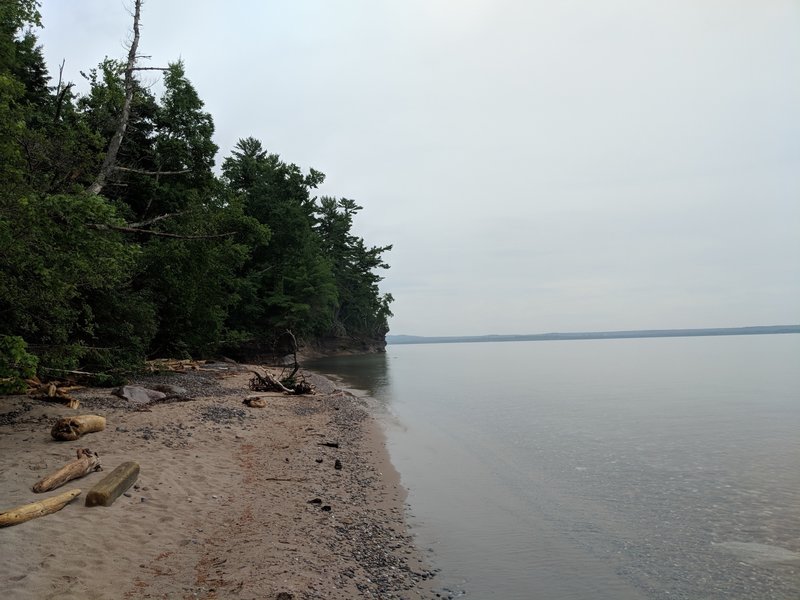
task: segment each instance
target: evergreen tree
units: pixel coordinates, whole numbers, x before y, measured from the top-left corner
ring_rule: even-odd
[[[243,138],[223,165],[223,178],[214,176],[214,123],[180,61],[164,70],[164,93],[158,99],[131,74],[132,48],[127,63],[107,59],[88,73],[89,92],[78,98],[66,81],[49,88],[49,75],[32,28],[40,24],[36,0],[0,1],[0,374],[13,390],[34,367],[51,374],[76,368],[117,376],[137,366],[146,355],[208,355],[221,348],[266,351],[277,350],[289,331],[307,343],[326,336],[381,337],[386,333],[391,295],[380,295],[378,270],[387,268],[381,255],[392,247],[368,247],[352,231],[353,217],[362,209],[351,200],[312,197],[325,175],[313,169],[306,172],[266,151],[257,139]],[[123,136],[119,136],[122,114],[128,114]]]
[[[378,285],[382,279],[375,270],[389,268],[382,258],[383,253],[392,249],[391,245],[379,247],[367,247],[363,239],[351,233],[354,217],[362,208],[351,199],[323,197],[320,202],[317,230],[322,240],[324,251],[331,263],[337,287],[338,299],[333,320],[333,333],[339,336],[345,336],[373,338],[382,337],[388,332],[388,317],[392,316],[389,306],[393,299],[390,294],[381,295]]]
[[[271,235],[270,243],[254,249],[243,276],[245,282],[242,297],[230,319],[238,329],[250,331],[256,343],[271,344],[288,329],[305,339],[322,334],[330,327],[332,308],[336,300],[335,286],[329,264],[322,254],[319,239],[314,230],[316,204],[309,192],[324,181],[324,175],[312,169],[305,175],[296,165],[284,163],[278,155],[266,153],[259,141],[249,138],[240,140],[233,154],[223,162],[223,175],[230,190],[242,198],[245,213],[269,228]]]

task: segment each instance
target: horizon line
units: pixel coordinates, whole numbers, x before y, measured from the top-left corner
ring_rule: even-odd
[[[393,338],[438,339],[457,339],[461,340],[468,339],[506,338],[525,338],[552,336],[585,336],[594,335],[598,336],[644,334],[671,334],[697,332],[743,332],[757,333],[756,329],[768,334],[770,330],[788,330],[786,331],[773,331],[773,333],[800,333],[800,324],[785,324],[781,325],[757,325],[726,327],[674,328],[586,331],[569,331],[537,333],[484,334],[468,335],[432,335],[398,334],[388,333],[386,339]]]

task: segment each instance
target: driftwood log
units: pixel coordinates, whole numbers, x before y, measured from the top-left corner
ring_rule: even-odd
[[[65,405],[71,409],[76,409],[80,407],[80,401],[68,394],[73,390],[82,389],[83,386],[68,386],[62,385],[58,382],[51,382],[46,384],[36,383],[37,380],[27,380],[31,388],[26,392],[30,395],[36,395],[39,399],[58,402]]]
[[[99,457],[97,453],[93,453],[90,449],[86,448],[77,450],[77,459],[65,465],[56,471],[48,475],[35,484],[32,488],[33,492],[38,493],[46,492],[57,488],[69,481],[86,475],[96,471],[102,470]]]
[[[83,416],[65,417],[58,420],[51,430],[51,434],[54,439],[61,441],[73,441],[87,433],[101,431],[105,429],[106,421],[105,417],[94,415],[81,415]]]
[[[135,483],[138,477],[140,468],[137,462],[126,462],[121,464],[94,486],[87,494],[85,504],[87,507],[98,506],[111,506],[116,499]]]
[[[0,512],[0,527],[5,527],[18,524],[59,511],[70,502],[81,494],[81,489],[75,489],[32,503],[16,507],[7,511]]]

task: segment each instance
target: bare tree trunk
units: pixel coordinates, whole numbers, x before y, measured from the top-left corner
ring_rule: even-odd
[[[292,342],[293,354],[293,358],[294,362],[292,371],[288,378],[289,380],[293,380],[300,367],[297,358],[298,343],[296,338],[292,331],[287,329],[286,333],[291,337]]]
[[[101,470],[100,461],[99,456],[88,449],[77,449],[77,459],[67,464],[51,474],[45,477],[34,485],[32,489],[36,493],[46,492],[56,488],[71,480],[84,476],[95,471]]]
[[[124,74],[125,98],[121,115],[118,122],[116,131],[110,143],[98,176],[87,190],[90,194],[95,195],[99,194],[105,185],[107,180],[114,168],[116,160],[128,123],[134,90],[134,71],[136,67],[137,52],[140,34],[139,25],[142,0],[135,0],[135,6],[133,18],[133,37]]]

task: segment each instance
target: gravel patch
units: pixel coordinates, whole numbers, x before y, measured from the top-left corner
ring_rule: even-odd
[[[202,407],[198,411],[203,420],[223,425],[238,424],[242,424],[248,419],[252,418],[246,411],[240,408],[229,407],[217,404]]]
[[[23,402],[15,409],[4,413],[0,413],[0,426],[11,425],[17,424],[21,421],[20,417],[31,410],[33,408],[33,404],[29,402]]]

